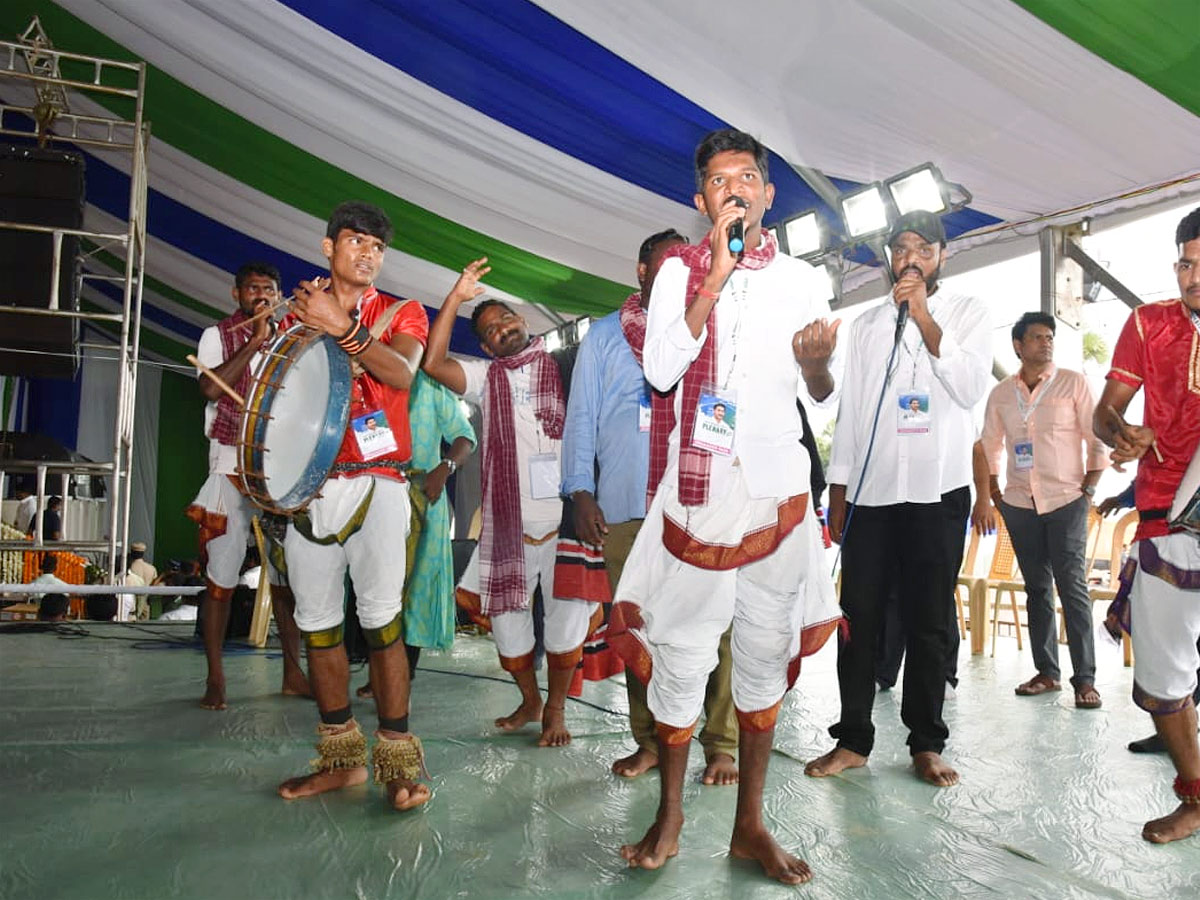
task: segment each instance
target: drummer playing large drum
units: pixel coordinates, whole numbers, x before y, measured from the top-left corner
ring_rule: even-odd
[[[1181,220],[1175,236],[1179,255],[1175,268],[1182,299],[1139,305],[1128,319],[1117,343],[1106,387],[1094,413],[1095,434],[1114,448],[1111,458],[1119,464],[1139,459],[1135,496],[1140,520],[1113,613],[1129,627],[1135,654],[1134,701],[1151,715],[1178,772],[1173,787],[1181,804],[1169,815],[1146,823],[1141,834],[1148,841],[1164,843],[1185,838],[1200,829],[1200,748],[1197,741],[1197,715],[1192,693],[1196,690],[1200,628],[1200,537],[1175,527],[1168,513],[1190,462],[1200,448],[1200,207]],[[1127,425],[1121,416],[1138,389],[1144,388],[1144,426]],[[1126,596],[1128,617],[1119,609]]]
[[[296,620],[308,647],[309,676],[320,714],[315,772],[283,782],[279,795],[291,799],[360,784],[367,780],[367,740],[350,713],[348,662],[343,642],[343,581],[348,566],[356,590],[359,620],[370,648],[370,666],[379,720],[373,752],[375,781],[386,784],[390,803],[401,811],[427,802],[430,788],[415,779],[423,769],[422,745],[409,730],[409,674],[400,632],[405,543],[410,513],[408,494],[401,468],[409,459],[411,442],[407,408],[409,389],[422,356],[429,325],[423,306],[416,301],[398,302],[372,286],[393,233],[384,211],[364,203],[344,203],[332,213],[321,249],[330,262],[330,277],[301,282],[295,294],[293,318],[334,338],[364,371],[353,379],[349,419],[332,472],[303,517],[289,524],[284,548],[296,600]]]
[[[198,387],[207,401],[204,432],[209,439],[209,478],[185,513],[200,525],[201,554],[205,564],[206,585],[201,618],[208,669],[206,690],[200,706],[212,710],[226,709],[226,690],[222,659],[222,646],[230,615],[230,600],[238,583],[250,533],[252,508],[234,480],[240,407],[209,376],[201,374]],[[198,361],[244,396],[250,383],[251,366],[272,334],[271,320],[265,315],[248,324],[255,314],[277,301],[280,272],[271,264],[251,261],[237,270],[232,295],[239,308],[233,314],[203,331],[197,351]],[[294,599],[281,574],[267,560],[263,561],[265,576],[269,578],[273,610],[284,652],[282,693],[307,697],[310,690],[299,662],[299,635],[293,617]]]

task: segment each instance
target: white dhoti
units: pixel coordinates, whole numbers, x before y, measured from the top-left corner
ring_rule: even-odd
[[[1134,654],[1134,699],[1137,704],[1152,714],[1167,714],[1178,710],[1189,702],[1197,686],[1197,670],[1200,664],[1197,642],[1200,637],[1200,539],[1188,532],[1143,539],[1132,546],[1131,553],[1139,560],[1130,592],[1130,631]]]
[[[254,507],[225,474],[211,473],[189,508],[189,515],[202,524],[202,534],[219,531],[218,524],[224,519],[224,530],[207,541],[203,549],[207,559],[205,569],[206,578],[215,586],[231,590],[238,585],[251,531],[251,519],[255,512]],[[271,585],[285,585],[287,581],[268,559],[263,559]]]
[[[543,638],[547,654],[568,654],[580,647],[587,636],[592,616],[599,609],[599,604],[576,599],[561,599],[554,596],[554,576],[556,560],[557,541],[552,537],[539,543],[532,543],[527,538],[524,545],[525,579],[526,596],[531,599],[539,583],[542,588],[544,623]],[[507,660],[527,660],[534,650],[535,642],[532,602],[522,609],[489,616],[480,599],[479,549],[478,545],[457,587],[458,603],[472,613],[473,617],[490,627],[500,657]],[[558,522],[531,525],[529,529],[539,539],[556,531]]]
[[[841,620],[831,580],[822,569],[823,555],[814,513],[808,508],[808,495],[788,498],[751,499],[738,468],[704,507],[682,507],[677,500],[677,470],[673,464],[666,472],[628,558],[614,597],[614,620],[628,632],[615,639],[611,622],[609,640],[641,678],[649,674],[647,702],[657,721],[673,728],[689,728],[702,710],[707,676],[717,664],[717,650],[722,634],[732,625],[732,693],[738,712],[752,713],[773,708],[781,699],[796,671],[790,664],[818,649]]]
[[[348,567],[355,591],[359,621],[364,629],[380,628],[390,623],[401,611],[405,568],[405,551],[410,512],[408,486],[403,481],[371,476],[352,478],[330,478],[307,509],[315,538],[336,535],[347,527],[373,487],[369,506],[359,528],[341,543],[335,540],[326,544],[316,543],[299,532],[294,523],[289,524],[285,540],[285,553],[296,602],[295,619],[300,630],[313,633],[334,627],[344,620],[344,579]]]

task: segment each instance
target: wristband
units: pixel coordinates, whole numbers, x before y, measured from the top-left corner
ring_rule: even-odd
[[[700,287],[696,291],[696,295],[698,298],[716,301],[719,299],[719,295]]]
[[[352,356],[360,354],[372,343],[374,339],[369,330],[360,323],[356,323],[354,328],[347,334],[337,339],[338,345],[347,353]]]
[[[458,465],[452,458],[442,458],[441,463],[447,466],[449,471],[449,474],[452,475],[457,471]]]

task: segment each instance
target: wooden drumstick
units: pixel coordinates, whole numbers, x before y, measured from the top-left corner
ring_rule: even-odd
[[[293,294],[268,306],[241,323],[233,327],[233,331],[252,326],[257,321],[265,316],[269,315],[278,309],[291,304],[296,298],[295,291]],[[312,281],[315,287],[322,288],[320,282],[325,279],[321,276],[315,276]]]
[[[294,300],[294,294],[266,307],[244,321],[234,326],[231,330],[237,330],[249,327],[261,319],[271,315],[280,308],[288,305]]]
[[[245,408],[245,399],[240,395],[222,379],[211,369],[204,365],[191,353],[186,356],[187,361],[194,365],[196,369],[210,379],[243,409]]]

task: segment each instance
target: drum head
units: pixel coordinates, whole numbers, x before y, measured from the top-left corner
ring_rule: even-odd
[[[252,453],[253,469],[258,469],[258,495],[250,494],[257,506],[281,512],[294,512],[309,503],[326,479],[342,443],[349,414],[352,379],[349,358],[328,335],[313,336],[291,331],[279,337],[268,352],[266,364],[255,378],[268,378],[261,391],[252,391],[262,414],[252,417],[253,443],[265,450]]]

